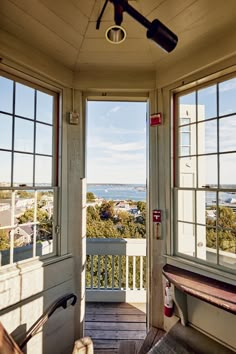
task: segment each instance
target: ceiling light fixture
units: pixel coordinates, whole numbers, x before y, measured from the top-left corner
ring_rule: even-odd
[[[97,21],[96,29],[99,29],[100,24],[102,16],[104,12],[108,2],[109,1],[114,4],[114,16],[116,27],[120,26],[124,30],[121,26],[123,19],[123,12],[126,12],[137,21],[145,27],[147,28],[147,38],[151,39],[163,49],[167,52],[171,52],[176,46],[178,41],[178,37],[168,28],[160,21],[157,19],[155,19],[151,22],[130,5],[128,4],[128,0],[110,0],[105,0],[105,2],[100,15]],[[123,36],[119,33],[120,27],[115,34],[108,31],[112,28],[110,28],[106,32],[106,37],[108,32],[111,38],[116,37]],[[114,40],[109,40],[110,42],[115,43],[121,43],[125,39],[125,35],[122,41],[118,42],[112,41]]]
[[[114,25],[110,27],[106,30],[105,36],[108,41],[113,44],[119,44],[123,42],[124,41],[126,37],[126,32],[125,30],[122,26]]]

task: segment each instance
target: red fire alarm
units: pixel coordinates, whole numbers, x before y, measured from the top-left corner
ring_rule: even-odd
[[[150,126],[154,126],[161,125],[162,123],[162,113],[153,113],[155,114],[151,114],[150,117]]]
[[[153,210],[153,222],[156,223],[161,223],[161,210]]]

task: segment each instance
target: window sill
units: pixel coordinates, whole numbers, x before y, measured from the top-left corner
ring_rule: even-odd
[[[191,295],[201,300],[211,304],[226,311],[231,313],[236,314],[236,286],[217,280],[186,270],[168,264],[163,267],[163,274],[177,289],[186,294]]]
[[[19,262],[11,264],[10,264],[0,267],[0,281],[19,275],[26,271],[31,271],[37,268],[39,268],[47,266],[67,259],[72,257],[71,253],[66,255],[60,256],[54,256],[50,258],[48,258],[40,259],[39,257],[23,260]]]
[[[197,274],[201,274],[202,275],[222,282],[225,283],[236,286],[236,277],[234,274],[226,272],[220,269],[218,269],[199,263],[197,263],[188,259],[183,258],[176,256],[165,255],[166,261],[167,259],[167,264],[169,264],[177,267],[183,269],[190,271]]]

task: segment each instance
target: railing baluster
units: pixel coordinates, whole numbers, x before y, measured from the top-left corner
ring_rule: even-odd
[[[136,289],[136,256],[133,256],[133,290]]]
[[[93,255],[91,255],[91,289],[93,289],[93,266],[94,268],[93,261]]]
[[[129,272],[129,257],[127,254],[126,259],[126,275],[125,273],[126,281],[126,290],[128,290],[129,286],[129,276],[128,278]]]
[[[121,289],[121,279],[122,275],[121,270],[121,259],[122,261],[121,256],[120,254],[118,261],[119,263],[119,289]]]
[[[95,239],[87,239],[87,256],[88,254],[87,281],[86,285],[87,287],[87,301],[122,301],[126,296],[126,301],[130,301],[130,299],[141,302],[145,301],[145,284],[146,280],[145,275],[145,265],[146,261],[145,250],[146,240],[140,240],[124,239],[126,240],[103,239],[99,240]]]
[[[106,290],[107,288],[107,261],[108,257],[109,256],[105,255],[105,286],[104,284],[105,288]]]
[[[98,255],[98,289],[100,289],[101,274],[101,267],[100,260],[101,262],[101,257],[102,256]]]
[[[140,256],[140,290],[144,289],[143,288],[143,256]]]
[[[116,256],[112,255],[112,290],[114,290],[114,272],[115,274],[114,269],[114,257]]]

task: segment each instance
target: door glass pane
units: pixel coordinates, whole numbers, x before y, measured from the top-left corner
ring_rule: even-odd
[[[51,157],[37,156],[35,158],[35,185],[46,185],[51,186],[52,184],[52,159]]]
[[[0,148],[5,149],[11,149],[12,147],[12,116],[7,115],[3,114],[0,114]]]
[[[9,186],[11,183],[11,154],[10,152],[0,151],[0,167],[1,165],[0,172],[0,182],[1,186]]]
[[[179,161],[179,172],[180,170],[179,177],[179,186],[182,187],[195,187],[196,185],[196,158],[193,157],[189,158],[185,157],[187,158],[180,158]]]
[[[204,121],[198,124],[198,154],[213,153],[217,153],[217,122],[216,120],[213,120],[209,121]]]
[[[25,154],[15,153],[14,156],[14,184],[17,185],[25,184],[31,186],[33,183],[33,157],[34,156]]]
[[[195,193],[192,191],[183,190],[179,190],[178,193],[178,220],[183,221],[191,222],[195,222]]]
[[[223,82],[219,84],[219,116],[224,115],[231,114],[236,112],[236,98],[235,100],[236,94],[236,78],[235,78]]]
[[[36,125],[36,153],[41,154],[53,155],[52,154],[52,128],[53,127],[38,123]]]
[[[209,186],[212,187],[216,187],[218,182],[218,180],[217,175],[218,177],[217,168],[217,155],[208,155],[206,156],[199,156],[198,159],[198,187],[200,188],[204,188]]]
[[[236,150],[236,116],[234,115],[235,116],[224,117],[226,118],[221,118],[219,121],[219,139],[220,145],[219,147],[221,152]]]
[[[235,169],[236,163],[236,153],[232,153],[230,154],[224,154],[220,155],[220,186],[226,188],[231,188],[231,187],[235,188],[236,182],[236,167]]]
[[[19,83],[16,83],[16,87],[15,108],[15,114],[18,115],[29,118],[34,119],[34,89]]]
[[[212,118],[217,116],[217,100],[216,98],[217,86],[215,85],[209,87],[201,89],[197,92],[198,96],[198,121],[204,120],[205,119]]]
[[[0,77],[0,111],[6,112],[8,113],[12,113],[13,105],[13,81],[3,77]]]
[[[28,152],[33,152],[34,138],[34,124],[32,121],[28,121],[24,119],[16,118],[15,121],[15,135],[14,150]]]
[[[182,253],[189,256],[195,256],[195,225],[186,223],[178,222],[178,252]]]
[[[53,120],[53,96],[47,94],[40,91],[37,91],[37,103],[36,116],[36,120],[52,124]]]

